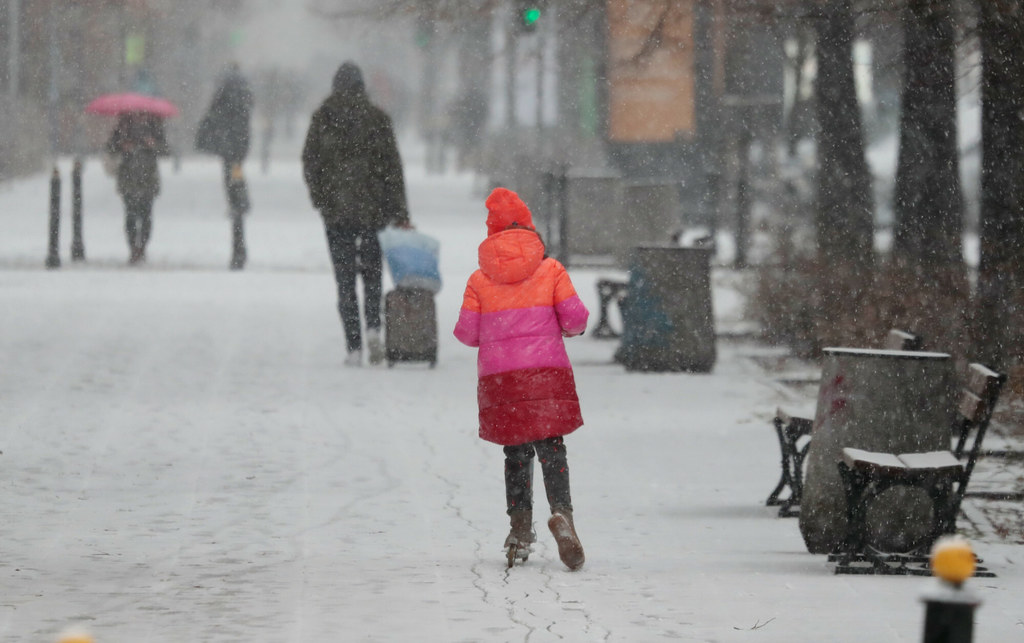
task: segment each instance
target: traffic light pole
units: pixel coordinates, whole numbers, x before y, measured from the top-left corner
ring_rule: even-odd
[[[544,97],[544,67],[545,45],[544,30],[540,29],[537,33],[536,38],[536,109],[535,117],[536,119],[537,141],[538,153],[543,143],[542,135],[543,125],[543,117],[544,111],[543,107]]]
[[[517,125],[516,108],[517,60],[517,49],[518,34],[513,24],[509,23],[506,29],[506,54],[505,58],[506,64],[506,125],[510,130]]]

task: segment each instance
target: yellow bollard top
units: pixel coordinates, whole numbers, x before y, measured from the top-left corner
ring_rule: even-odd
[[[93,637],[83,630],[79,629],[70,629],[61,633],[58,638],[56,643],[95,643]]]
[[[958,586],[974,574],[976,567],[976,558],[968,541],[960,536],[948,536],[937,540],[931,551],[931,567],[934,575],[950,583]]]

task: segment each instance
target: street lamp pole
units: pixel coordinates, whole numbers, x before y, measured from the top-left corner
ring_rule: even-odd
[[[0,128],[0,141],[10,149],[15,149],[15,140],[18,130],[19,113],[17,104],[20,91],[20,24],[21,0],[7,0],[7,30],[8,36],[7,59],[7,89],[6,102],[8,116],[3,119],[3,124]],[[0,173],[7,172],[8,166],[15,164],[11,157],[6,163],[0,162]]]
[[[544,36],[545,31],[542,25],[537,31],[536,38],[536,76],[535,80],[536,84],[535,88],[536,102],[535,111],[538,149],[538,153],[542,144],[542,137],[544,114],[545,51],[546,41]]]
[[[13,107],[20,92],[20,28],[21,0],[8,0],[8,32],[9,36],[7,61],[8,65],[8,97],[11,107]]]
[[[517,125],[516,104],[517,66],[517,47],[518,35],[512,22],[508,20],[505,31],[505,60],[506,66],[505,83],[506,125],[510,130]]]
[[[48,14],[49,64],[48,116],[50,133],[50,148],[55,163],[56,161],[58,137],[57,129],[58,125],[58,119],[57,115],[59,94],[59,71],[60,53],[58,39],[57,0],[50,0]]]

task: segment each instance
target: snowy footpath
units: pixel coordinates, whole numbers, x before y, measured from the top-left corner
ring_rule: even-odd
[[[322,227],[307,198],[297,162],[276,162],[266,175],[249,166],[254,212],[247,218],[250,262],[243,272],[228,271],[230,240],[218,165],[211,159],[186,159],[178,172],[166,162],[147,264],[128,268],[120,202],[97,160],[85,165],[85,263],[69,262],[70,224],[61,229],[62,269],[45,270],[48,174],[0,186],[0,641],[50,643],[68,626],[84,626],[99,643],[390,641],[920,641],[923,578],[835,576],[824,557],[806,553],[795,519],[779,519],[763,500],[779,476],[777,447],[768,420],[785,395],[750,358],[765,348],[723,334],[713,374],[629,374],[611,361],[616,343],[586,336],[569,341],[586,425],[567,439],[577,525],[588,558],[575,574],[563,568],[543,519],[537,521],[539,543],[526,565],[506,571],[501,546],[506,533],[501,449],[476,438],[475,353],[450,336],[484,226],[483,198],[466,175],[428,176],[413,162],[407,174],[414,223],[441,240],[444,289],[438,296],[441,353],[435,370],[420,364],[354,369],[342,367],[343,342]],[[974,640],[993,643],[1024,640],[1024,550],[993,537],[973,543],[997,577],[969,581],[981,598]],[[715,305],[720,331],[742,323],[741,301],[726,271],[715,271]],[[572,268],[573,280],[597,322],[596,280],[608,271]]]

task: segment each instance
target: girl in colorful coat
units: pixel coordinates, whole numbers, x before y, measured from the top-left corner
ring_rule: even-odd
[[[561,560],[573,571],[584,564],[584,552],[574,527],[567,460],[563,437],[583,424],[571,365],[562,339],[584,333],[589,313],[578,296],[564,267],[557,260],[546,257],[544,244],[536,232],[529,209],[515,192],[497,187],[486,200],[488,237],[478,246],[479,268],[469,278],[454,335],[461,343],[478,348],[479,437],[504,446],[506,500],[511,529],[505,545],[510,566],[515,559],[526,560],[536,536],[533,530],[532,505],[533,458],[536,453],[541,465],[546,493],[552,514],[547,523],[556,540]]]

